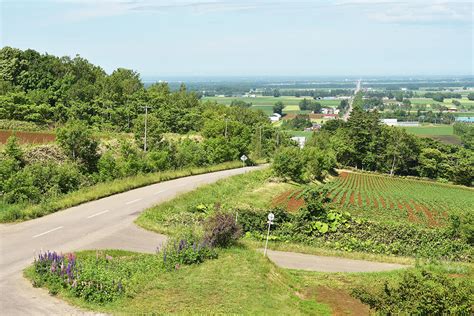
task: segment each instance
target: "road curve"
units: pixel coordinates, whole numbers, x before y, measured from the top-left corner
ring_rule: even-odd
[[[16,224],[0,224],[0,310],[2,315],[68,315],[85,313],[62,301],[48,295],[46,291],[33,288],[22,276],[22,270],[32,262],[35,252],[42,250],[52,250],[64,252],[86,249],[97,249],[110,248],[132,250],[144,252],[153,252],[166,240],[165,236],[143,230],[135,226],[133,222],[140,212],[156,204],[172,199],[178,194],[190,191],[201,185],[211,183],[223,178],[255,170],[262,167],[247,167],[236,169],[228,170],[176,179],[147,186],[79,205],[38,219]]]

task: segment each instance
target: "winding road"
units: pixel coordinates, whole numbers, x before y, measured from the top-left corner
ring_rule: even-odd
[[[37,219],[21,223],[0,225],[0,315],[62,315],[97,314],[80,310],[55,297],[50,296],[45,290],[34,288],[22,275],[22,270],[32,262],[36,252],[50,250],[65,252],[89,249],[120,249],[152,253],[166,241],[166,236],[144,230],[136,226],[133,222],[142,211],[154,205],[169,200],[182,193],[188,192],[202,185],[212,183],[218,180],[265,167],[261,166],[228,170],[176,179],[147,186],[86,203]],[[358,272],[381,271],[403,268],[399,265],[338,258],[325,257],[269,250],[268,254],[270,259],[283,268],[328,272]]]
[[[15,224],[0,224],[0,315],[68,315],[85,313],[50,295],[44,290],[33,288],[26,279],[22,278],[22,270],[32,263],[35,253],[44,250],[52,250],[62,252],[74,251],[84,249],[99,249],[110,248],[130,250],[145,252],[153,252],[166,240],[166,236],[149,232],[137,227],[133,222],[142,211],[161,202],[174,198],[176,195],[190,191],[202,185],[215,182],[220,179],[247,172],[262,167],[247,167],[187,177],[159,183],[136,189],[76,206],[44,217],[29,221]]]

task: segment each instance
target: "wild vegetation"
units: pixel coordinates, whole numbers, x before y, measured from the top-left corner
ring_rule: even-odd
[[[237,105],[229,107],[211,102],[201,102],[196,93],[187,91],[183,84],[178,91],[171,91],[166,83],[158,83],[145,88],[137,72],[121,68],[108,75],[100,68],[79,57],[73,59],[37,53],[33,50],[23,51],[4,46],[0,51],[0,118],[4,127],[13,129],[55,129],[54,133],[47,133],[49,144],[37,147],[19,145],[21,141],[33,142],[33,134],[26,138],[11,131],[6,131],[10,137],[0,154],[0,201],[3,220],[18,220],[48,213],[58,208],[47,206],[45,211],[26,213],[18,210],[38,205],[49,204],[63,195],[102,183],[158,172],[188,168],[201,168],[238,160],[244,154],[248,157],[247,164],[252,164],[255,159],[270,157],[277,147],[289,143],[288,139],[277,133],[263,113]]]

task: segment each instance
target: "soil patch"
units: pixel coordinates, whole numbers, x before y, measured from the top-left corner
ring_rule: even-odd
[[[14,131],[0,131],[0,143],[5,144],[10,136],[13,134],[17,137],[19,142],[24,144],[27,143],[41,144],[46,143],[54,142],[56,137],[55,134],[42,132],[34,132]]]
[[[272,203],[272,207],[281,207],[287,210],[287,211],[294,212],[298,211],[305,204],[303,198],[298,196],[300,192],[301,194],[301,191],[296,190],[290,190],[285,192],[284,192],[273,199]]]

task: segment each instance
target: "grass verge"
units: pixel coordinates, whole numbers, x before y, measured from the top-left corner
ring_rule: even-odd
[[[228,162],[212,166],[165,171],[156,173],[139,175],[102,183],[80,189],[52,200],[47,201],[34,205],[9,205],[1,204],[2,208],[0,212],[0,223],[11,222],[28,220],[43,216],[57,211],[122,192],[160,182],[187,176],[238,168],[242,166],[242,162]]]
[[[269,170],[260,170],[242,175],[238,175],[225,179],[220,180],[215,183],[200,187],[195,190],[182,195],[170,201],[158,205],[146,210],[139,216],[135,222],[140,226],[149,230],[169,235],[172,235],[184,225],[191,225],[195,223],[189,218],[194,218],[193,213],[195,208],[200,205],[209,205],[211,208],[217,206],[223,209],[248,208],[269,208],[274,197],[280,193],[295,187],[294,185],[269,181]]]
[[[129,292],[125,287],[125,294],[111,303],[100,304],[88,302],[74,296],[68,288],[52,289],[61,298],[75,305],[85,309],[115,314],[170,314],[243,314],[254,315],[273,314],[278,311],[279,315],[330,315],[331,311],[329,307],[316,301],[316,294],[301,296],[300,292],[302,287],[290,273],[275,266],[260,254],[244,246],[239,246],[228,249],[220,250],[218,260],[209,260],[199,265],[183,266],[177,270],[169,271],[162,271],[155,265],[144,271],[137,272],[133,277],[133,287]],[[103,251],[115,260],[148,260],[144,257],[157,256],[111,250]],[[77,253],[77,261],[84,257],[95,258],[95,252],[87,251]],[[31,280],[35,280],[35,272],[33,266],[25,269],[25,276]]]

